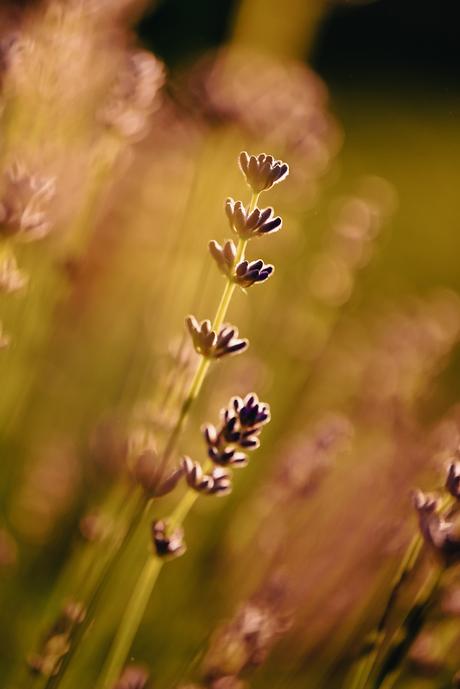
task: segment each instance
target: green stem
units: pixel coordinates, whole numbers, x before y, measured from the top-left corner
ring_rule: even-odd
[[[108,661],[103,669],[100,682],[96,685],[96,689],[111,689],[119,677],[128,655],[153,589],[164,564],[165,560],[149,554],[142,570],[136,586],[126,608],[126,613],[120,624],[119,630],[115,638]],[[180,526],[185,520],[199,496],[198,492],[188,489],[172,513],[168,521],[172,528]]]
[[[432,606],[436,598],[444,571],[444,567],[440,567],[432,575],[427,578],[408,612],[399,626],[392,635],[388,643],[389,647],[386,655],[383,660],[379,673],[372,684],[373,689],[392,689],[402,672],[407,654],[413,643],[423,627]],[[400,636],[401,630],[405,631],[400,642],[394,645],[394,640]]]
[[[353,675],[350,683],[347,689],[364,689],[375,667],[381,648],[384,638],[384,632],[390,614],[402,586],[413,569],[418,558],[422,545],[422,538],[418,533],[412,539],[407,549],[404,557],[398,569],[393,578],[389,596],[383,612],[376,629],[376,636],[375,643],[372,649],[358,665]]]
[[[126,613],[122,619],[108,658],[100,676],[96,689],[110,689],[119,677],[128,655],[156,581],[162,568],[164,561],[156,556],[149,555],[126,609]],[[164,452],[162,460],[165,465],[173,450],[182,430],[191,406],[200,393],[211,360],[202,356],[190,385],[188,394],[183,404],[177,421],[172,431]],[[217,332],[223,324],[236,286],[231,278],[228,278],[212,324],[212,329]],[[188,489],[170,517],[170,522],[172,526],[176,527],[181,525],[197,500],[198,493]],[[234,265],[243,260],[248,240],[239,239]],[[258,195],[253,193],[248,212],[254,210],[258,200]]]
[[[171,455],[176,445],[177,440],[181,433],[188,415],[190,409],[201,390],[205,378],[211,362],[208,358],[202,356],[190,385],[188,393],[184,401],[177,421],[172,431],[165,448],[162,459],[162,467],[166,466],[167,462]],[[212,329],[216,332],[221,328],[227,313],[236,285],[232,278],[227,278],[226,284],[215,314],[212,325]],[[239,239],[235,261],[235,265],[244,259],[245,251],[247,246],[248,240]],[[257,204],[259,196],[258,194],[253,194],[249,206],[249,213],[253,211]]]
[[[393,578],[389,596],[375,631],[375,643],[369,652],[358,664],[352,675],[350,683],[347,685],[347,689],[365,689],[374,673],[382,651],[386,636],[385,631],[390,616],[392,612],[401,588],[412,572],[416,565],[423,546],[423,540],[421,534],[415,534],[407,548],[404,557]],[[441,503],[439,509],[442,510],[448,508],[452,500],[450,496],[446,496]]]
[[[109,658],[103,670],[101,682],[96,686],[111,689],[119,677],[129,651],[155,584],[162,567],[163,561],[156,557],[149,556],[138,580],[136,588],[128,604],[128,613],[124,617],[114,641]]]

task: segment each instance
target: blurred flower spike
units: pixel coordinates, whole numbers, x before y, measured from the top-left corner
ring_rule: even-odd
[[[0,263],[0,293],[8,294],[19,291],[27,285],[28,277],[23,272],[18,269],[16,261],[13,255],[5,256]]]
[[[448,468],[445,487],[450,494],[456,499],[460,499],[460,462],[456,461],[450,464]]]
[[[447,519],[438,512],[439,502],[437,499],[418,490],[414,492],[413,499],[414,506],[418,514],[420,531],[426,544],[436,553],[446,567],[456,564],[460,561],[460,536],[455,522]]]
[[[47,235],[51,228],[48,206],[55,193],[55,182],[53,178],[47,177],[40,177],[30,174],[22,164],[14,163],[4,174],[3,190],[0,199],[0,236],[6,238],[13,238],[23,242],[28,242],[40,239]]]
[[[136,665],[129,665],[124,670],[120,678],[113,687],[113,689],[144,689],[147,685],[149,678],[148,672],[143,667]]]
[[[104,106],[99,113],[99,119],[106,127],[110,128],[122,138],[133,140],[138,140],[144,137],[148,131],[149,117],[161,104],[159,93],[165,81],[165,71],[163,63],[147,51],[136,51],[128,55],[109,96]]]

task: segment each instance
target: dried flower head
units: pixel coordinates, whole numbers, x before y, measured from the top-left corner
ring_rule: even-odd
[[[165,476],[162,470],[162,463],[155,452],[151,449],[147,449],[139,455],[134,465],[133,474],[136,481],[143,489],[145,494],[148,498],[161,497],[173,491],[183,474],[183,470],[180,466]]]
[[[25,242],[37,240],[48,234],[51,224],[47,207],[55,193],[55,183],[53,178],[43,178],[30,174],[23,165],[16,163],[6,170],[4,177],[3,191],[0,200],[0,236],[7,237],[12,237]]]
[[[153,541],[156,553],[159,557],[167,557],[173,558],[178,557],[184,554],[186,550],[186,546],[183,540],[183,530],[179,527],[171,527],[167,521],[163,520],[159,520],[153,522],[152,529],[152,533]]]
[[[245,177],[247,183],[251,188],[254,194],[258,194],[273,187],[277,183],[285,179],[289,173],[289,166],[285,163],[279,160],[275,160],[273,156],[262,153],[257,156],[251,155],[244,151],[240,153],[239,161],[240,167]]]
[[[231,475],[227,470],[221,467],[215,467],[210,474],[205,474],[200,464],[185,456],[182,460],[182,465],[188,486],[198,492],[208,495],[213,495],[224,496],[229,494],[232,489]]]
[[[26,286],[28,279],[26,275],[18,269],[16,261],[13,255],[10,255],[5,257],[0,263],[0,293],[12,293],[21,290]]]
[[[456,461],[450,464],[448,468],[445,487],[451,495],[457,499],[460,499],[460,462]]]
[[[250,262],[246,260],[240,261],[235,267],[236,249],[234,242],[228,239],[222,247],[217,241],[213,240],[209,244],[209,250],[219,269],[223,274],[244,289],[249,287],[254,284],[266,281],[274,271],[274,266],[265,263],[260,259]]]
[[[199,323],[193,315],[186,318],[186,324],[190,334],[196,351],[203,356],[212,359],[218,359],[226,355],[235,354],[243,351],[247,348],[249,343],[247,339],[242,339],[238,337],[238,329],[234,326],[223,325],[217,334],[214,330],[212,330],[210,320],[205,320]]]
[[[129,665],[124,670],[121,676],[112,689],[143,689],[146,687],[149,677],[148,672],[142,666],[134,665]]]
[[[413,497],[413,504],[418,513],[419,525],[422,534],[425,541],[436,553],[442,560],[445,566],[449,566],[460,561],[460,536],[456,528],[456,524],[447,520],[437,512],[438,504],[438,500],[420,491],[415,491]]]
[[[245,208],[241,201],[235,201],[231,198],[227,198],[225,209],[232,231],[240,237],[240,239],[247,240],[276,232],[282,227],[282,220],[279,216],[274,216],[274,211],[271,207],[264,209],[255,208],[252,212]]]
[[[255,393],[250,393],[244,400],[239,397],[232,398],[228,407],[221,412],[222,422],[219,429],[210,424],[204,427],[203,434],[208,447],[208,456],[217,465],[241,467],[246,465],[248,461],[246,452],[258,448],[260,444],[259,435],[264,425],[270,421],[270,413],[268,404],[260,403]]]

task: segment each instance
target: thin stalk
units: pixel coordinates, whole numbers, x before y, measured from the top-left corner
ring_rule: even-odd
[[[375,667],[381,648],[384,638],[384,633],[387,622],[402,586],[413,569],[420,553],[423,542],[421,537],[418,533],[412,539],[407,549],[403,559],[398,569],[393,578],[389,596],[383,612],[376,628],[376,638],[375,643],[372,649],[358,665],[353,675],[350,683],[347,689],[364,689]]]
[[[162,466],[165,466],[173,451],[186,421],[190,409],[200,392],[205,378],[211,362],[212,361],[202,355],[200,362],[191,381],[188,393],[182,405],[179,416],[168,440],[162,458]],[[236,286],[231,278],[227,278],[226,284],[218,306],[216,312],[212,325],[212,329],[217,332],[223,324]],[[243,260],[248,241],[240,239],[238,243],[235,264]],[[258,194],[253,194],[250,202],[249,213],[253,211],[257,204],[259,196]]]
[[[127,613],[123,619],[113,644],[110,655],[101,675],[101,680],[95,687],[106,687],[111,689],[119,677],[139,626],[154,586],[162,568],[163,562],[160,558],[149,556],[142,570],[135,590],[128,604]]]
[[[86,632],[92,620],[92,616],[97,604],[105,582],[111,570],[119,561],[124,551],[123,547],[127,544],[148,509],[148,504],[143,496],[134,507],[133,517],[129,522],[125,536],[108,554],[107,559],[99,558],[100,562],[94,564],[83,589],[81,599],[86,605],[86,614],[84,622],[77,626],[71,636],[71,646],[60,667],[58,674],[49,678],[43,689],[56,689],[59,684],[77,649],[80,640]]]
[[[164,561],[156,556],[149,555],[126,609],[126,613],[122,619],[116,635],[108,658],[95,689],[110,689],[119,677],[128,655],[150,597],[163,565]],[[163,462],[167,461],[174,448],[184,424],[191,406],[201,390],[203,382],[210,364],[210,359],[202,357],[191,383],[188,394],[185,400],[175,426],[172,431],[163,456]],[[189,488],[170,517],[171,524],[176,527],[181,525],[197,500],[198,494]],[[228,278],[212,324],[212,329],[217,332],[223,323],[235,288],[235,282]],[[243,259],[248,240],[240,239],[238,243],[235,264]],[[253,194],[250,203],[249,212],[253,212],[258,200],[258,194]]]
[[[392,689],[403,669],[403,665],[408,651],[425,623],[431,607],[436,598],[444,571],[444,567],[440,567],[426,579],[411,608],[398,628],[394,632],[389,641],[389,650],[380,670],[372,684],[373,689]],[[392,643],[402,628],[406,631],[401,641],[393,647]]]
[[[416,566],[423,544],[423,540],[421,534],[415,534],[409,544],[403,558],[392,580],[389,596],[376,628],[376,637],[374,645],[370,651],[358,664],[346,689],[365,689],[372,675],[375,671],[379,658],[381,654],[386,635],[385,630],[390,616],[392,612],[400,591],[402,587]],[[446,509],[451,502],[451,496],[446,496],[440,504],[440,509]]]
[[[113,643],[109,657],[103,669],[99,683],[96,685],[96,689],[111,689],[119,677],[124,666],[153,589],[164,564],[165,560],[157,556],[149,554],[142,570],[136,586],[126,608],[126,613],[122,619],[118,632]],[[169,518],[172,527],[179,527],[185,520],[199,496],[198,492],[188,489]]]

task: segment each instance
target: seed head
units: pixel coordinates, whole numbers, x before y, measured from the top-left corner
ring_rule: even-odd
[[[258,448],[260,444],[259,436],[264,424],[268,423],[270,419],[269,406],[260,402],[255,394],[250,394],[244,400],[239,397],[232,398],[228,407],[222,410],[221,415],[222,422],[219,429],[210,424],[203,428],[203,433],[208,449],[208,456],[215,463],[222,466],[244,467],[248,461],[247,452]]]
[[[289,173],[289,166],[285,163],[279,160],[275,160],[273,156],[262,153],[257,156],[251,155],[244,151],[240,155],[239,160],[239,164],[247,183],[255,194],[258,194],[273,187],[277,183],[285,179]]]
[[[194,462],[189,457],[185,456],[182,460],[182,465],[188,486],[198,492],[208,495],[213,495],[222,496],[227,495],[232,491],[231,475],[226,469],[219,467],[215,467],[210,474],[205,474],[201,466],[198,462]]]
[[[226,355],[235,354],[243,351],[247,348],[249,343],[247,339],[239,339],[238,329],[234,326],[222,326],[218,334],[211,328],[211,324],[209,320],[205,320],[200,323],[193,316],[186,317],[186,324],[192,339],[193,344],[196,351],[203,356],[212,359],[218,359]]]
[[[186,546],[183,540],[183,530],[179,527],[171,527],[166,520],[160,520],[154,522],[152,526],[152,533],[153,541],[156,553],[159,557],[172,558],[178,557],[184,554],[186,550]]]
[[[244,207],[241,201],[235,201],[231,198],[227,198],[225,209],[232,231],[242,239],[247,240],[279,231],[282,225],[282,220],[279,216],[274,216],[274,211],[271,207],[264,209],[255,208],[251,213],[248,209]]]
[[[460,499],[460,462],[456,461],[451,463],[448,469],[445,486],[449,493],[456,499]]]

